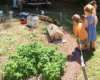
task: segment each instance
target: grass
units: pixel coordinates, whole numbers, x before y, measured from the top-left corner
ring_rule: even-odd
[[[5,34],[8,36],[14,36],[18,33],[16,32],[12,32],[14,33]]]
[[[40,30],[43,35],[47,29],[48,24],[42,24],[44,25],[40,25]]]
[[[2,48],[0,50],[0,56],[5,55],[5,53],[8,51],[6,49]]]
[[[9,50],[11,46],[15,46],[13,45],[18,43],[11,37],[13,36],[3,35],[2,35],[0,39],[1,40],[0,43],[0,55],[4,55],[8,54]],[[3,37],[4,36],[6,37]]]
[[[25,27],[23,28],[26,30],[29,28]]]
[[[96,51],[90,50],[91,51],[87,51],[83,54],[86,66],[87,73],[89,80],[100,80],[100,66],[99,68],[100,64],[100,52],[99,54],[100,50],[100,44],[99,46],[100,42],[100,31],[99,27],[100,23],[99,22],[96,29],[97,31],[97,36],[96,47]],[[98,15],[98,19],[100,19],[100,15]]]
[[[22,34],[22,38],[28,39],[29,37],[30,39],[30,35],[28,34]]]
[[[37,37],[39,36],[35,33],[33,33],[33,37]]]

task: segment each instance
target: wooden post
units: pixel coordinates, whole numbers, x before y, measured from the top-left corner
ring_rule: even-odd
[[[85,66],[82,66],[82,69],[84,77],[85,80],[88,80],[88,77],[86,71]]]
[[[60,12],[60,24],[62,27],[62,12]]]
[[[1,22],[1,17],[0,19],[0,24]]]
[[[6,21],[6,14],[4,14],[4,21]]]
[[[37,11],[37,15],[38,13],[38,7],[36,9]]]
[[[81,54],[81,64],[84,77],[85,80],[88,80],[88,76],[87,75],[85,66],[83,56],[82,52]]]
[[[1,19],[1,22],[3,22],[3,16]]]
[[[6,3],[7,15],[9,15],[8,9],[8,5]]]

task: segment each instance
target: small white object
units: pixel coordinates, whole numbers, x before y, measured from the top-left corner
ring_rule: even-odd
[[[14,14],[12,10],[11,12],[13,14]]]
[[[0,11],[0,18],[3,17],[3,11]]]
[[[13,11],[10,11],[9,14],[11,20],[13,17]]]
[[[35,35],[35,31],[34,29],[34,33]]]
[[[44,15],[44,11],[41,11],[41,14]]]

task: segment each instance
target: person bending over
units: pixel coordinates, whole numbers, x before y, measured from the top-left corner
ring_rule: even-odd
[[[87,45],[88,38],[88,34],[83,24],[81,23],[80,22],[80,16],[77,14],[76,14],[72,16],[72,20],[74,24],[73,29],[73,31],[77,37],[77,41],[78,47],[77,46],[76,50],[81,51],[80,44],[82,46],[82,50],[84,53],[84,47],[86,43]]]

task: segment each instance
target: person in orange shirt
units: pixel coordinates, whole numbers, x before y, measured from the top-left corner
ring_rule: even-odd
[[[87,45],[88,38],[88,34],[86,30],[84,25],[81,23],[80,22],[80,16],[77,14],[76,14],[72,16],[72,20],[74,24],[73,29],[73,31],[77,37],[77,41],[78,47],[77,46],[76,50],[81,51],[80,44],[82,46],[82,50],[84,53],[84,47],[86,43]]]

